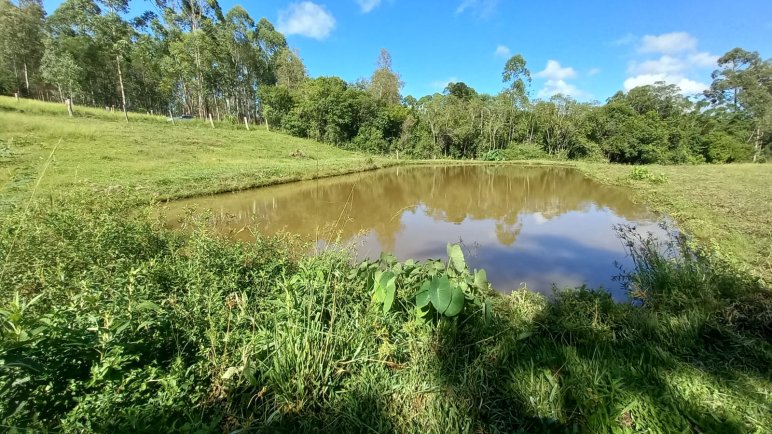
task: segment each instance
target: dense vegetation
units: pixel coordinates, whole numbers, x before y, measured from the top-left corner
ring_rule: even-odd
[[[507,62],[501,77],[506,87],[497,95],[479,94],[464,83],[450,83],[443,93],[416,98],[400,96],[402,81],[392,67],[390,54],[383,49],[371,78],[350,84],[337,77],[309,78],[300,57],[288,47],[285,39],[265,17],[255,22],[240,5],[224,12],[215,1],[155,1],[161,16],[149,11],[127,21],[128,0],[67,0],[47,18],[39,0],[21,0],[18,6],[8,0],[0,0],[0,92],[51,100],[73,99],[77,104],[159,113],[185,113],[237,123],[246,119],[299,136],[373,153],[396,154],[420,158],[479,158],[491,160],[553,157],[602,160],[624,163],[664,163],[756,161],[767,158],[772,129],[772,64],[757,53],[734,48],[719,59],[710,89],[698,97],[686,98],[676,86],[660,83],[617,93],[604,104],[578,102],[561,94],[546,101],[529,99],[530,74],[525,59],[516,54]]]
[[[520,291],[504,298],[487,293],[484,277],[466,270],[460,250],[451,248],[448,262],[397,263],[387,255],[377,262],[352,266],[345,255],[331,253],[302,259],[287,254],[288,239],[260,239],[249,245],[223,240],[200,227],[188,235],[166,231],[153,212],[127,212],[127,196],[103,197],[96,204],[90,195],[37,206],[3,221],[0,248],[4,261],[0,273],[2,338],[0,374],[0,416],[5,427],[107,432],[233,431],[244,428],[259,432],[507,432],[558,431],[751,432],[770,427],[769,396],[772,361],[772,299],[756,280],[737,276],[735,265],[708,251],[695,251],[681,242],[677,248],[685,255],[671,257],[649,241],[628,238],[639,269],[627,277],[639,306],[613,303],[608,294],[583,289],[560,292],[551,303],[536,293]],[[442,287],[463,297],[442,302]],[[422,296],[435,286],[438,296]]]

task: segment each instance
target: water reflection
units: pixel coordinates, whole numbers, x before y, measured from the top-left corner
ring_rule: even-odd
[[[288,184],[242,192],[174,202],[169,209],[170,222],[178,221],[185,208],[194,205],[199,209],[212,208],[218,225],[225,230],[234,230],[256,221],[261,233],[272,234],[283,231],[299,234],[323,244],[337,238],[358,244],[358,257],[378,257],[381,251],[392,251],[400,259],[419,259],[444,257],[447,242],[462,242],[471,267],[485,268],[494,286],[501,290],[515,289],[524,285],[533,290],[549,292],[553,283],[559,286],[589,285],[619,291],[619,284],[612,279],[618,272],[614,261],[629,265],[623,248],[613,229],[615,224],[634,224],[642,231],[661,233],[656,224],[656,217],[631,201],[623,190],[596,184],[570,167],[471,166],[395,168],[319,180]],[[247,231],[240,231],[233,236],[247,241],[252,235]]]

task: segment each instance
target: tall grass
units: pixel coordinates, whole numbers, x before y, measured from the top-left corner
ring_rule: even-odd
[[[386,313],[372,303],[372,283],[344,253],[327,252],[315,257],[296,257],[293,238],[260,238],[249,245],[230,242],[199,226],[187,233],[166,231],[153,210],[127,212],[137,201],[124,195],[93,200],[90,196],[74,196],[60,201],[34,204],[28,216],[7,215],[0,226],[0,258],[18,238],[0,281],[0,420],[5,429],[116,432],[228,431],[283,432],[522,432],[543,431],[760,432],[771,426],[772,358],[770,293],[755,281],[738,274],[719,257],[680,245],[681,256],[663,260],[660,247],[645,240],[629,240],[639,266],[629,276],[643,305],[615,304],[608,294],[581,289],[558,292],[552,300],[524,291],[493,298],[493,316],[474,315],[425,321],[409,309],[393,309]],[[378,265],[408,269],[404,264]]]

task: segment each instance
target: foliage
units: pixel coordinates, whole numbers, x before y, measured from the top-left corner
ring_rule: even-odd
[[[484,275],[467,271],[459,245],[449,246],[449,259],[421,264],[384,255],[380,261],[352,264],[346,255],[330,251],[314,257],[295,256],[292,238],[258,240],[248,244],[232,243],[213,234],[192,214],[187,233],[168,232],[150,209],[138,212],[131,197],[103,195],[97,203],[88,195],[34,204],[27,214],[6,216],[0,234],[2,302],[0,306],[0,415],[5,426],[37,430],[135,432],[186,431],[327,432],[377,431],[416,432],[471,429],[490,432],[537,431],[611,431],[615,430],[747,432],[772,424],[766,404],[772,360],[769,293],[716,252],[690,250],[689,244],[679,244],[680,256],[659,256],[663,249],[649,241],[626,238],[639,266],[625,276],[643,305],[617,304],[605,293],[583,289],[559,291],[551,301],[527,290],[499,296],[488,293]],[[463,284],[489,300],[481,307],[466,297],[455,297]],[[432,312],[426,321],[416,313],[420,305]],[[416,298],[427,280],[430,294]]]
[[[406,290],[411,294],[408,299],[399,303],[401,310],[414,311],[417,317],[426,319],[443,317],[452,318],[464,313],[477,309],[485,316],[490,316],[489,285],[484,270],[476,270],[473,274],[467,268],[461,246],[457,244],[448,244],[448,263],[429,260],[422,264],[418,264],[413,261],[398,263],[392,254],[384,254],[379,262],[370,263],[364,262],[359,265],[358,273],[373,273],[368,279],[373,281],[373,302],[377,305],[382,305],[384,315],[388,313],[397,298],[398,288],[400,293]]]
[[[667,178],[665,174],[656,175],[650,172],[647,168],[643,167],[633,167],[630,173],[630,178],[634,180],[648,181],[654,183],[667,183]]]
[[[565,95],[533,100],[528,93],[532,75],[522,54],[512,55],[502,70],[503,90],[496,95],[481,94],[463,82],[449,83],[443,94],[401,98],[403,84],[387,49],[382,49],[370,78],[348,83],[337,77],[310,78],[301,58],[267,19],[254,20],[241,5],[224,12],[217,2],[156,2],[158,14],[148,11],[127,20],[128,2],[67,0],[47,17],[37,1],[14,2],[0,1],[0,92],[51,100],[73,99],[76,104],[98,107],[125,107],[130,111],[183,114],[241,124],[244,119],[300,137],[310,138],[348,149],[416,158],[486,159],[512,147],[513,158],[549,158],[604,161],[632,164],[762,161],[767,157],[772,128],[770,62],[753,53],[736,47],[721,57],[703,101],[686,98],[677,86],[660,82],[615,94],[604,104],[579,102]]]

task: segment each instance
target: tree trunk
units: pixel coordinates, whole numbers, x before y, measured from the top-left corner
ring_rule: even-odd
[[[757,125],[755,136],[755,146],[754,144],[755,151],[753,159],[753,163],[757,162],[759,155],[760,157],[761,149],[761,143],[762,145],[761,134],[760,125]]]
[[[27,64],[28,63],[24,62],[24,68],[25,84],[27,93],[29,94],[30,90],[29,80],[28,75],[28,71]]]
[[[21,89],[19,83],[19,76],[17,67],[16,60],[14,60],[13,65],[15,80],[17,91],[18,94],[21,94]]]
[[[117,66],[117,71],[118,75],[122,101],[122,107],[124,115],[126,122],[128,122],[128,118],[126,106],[126,100],[124,86],[122,77],[122,73],[120,60],[120,56],[116,56]]]

